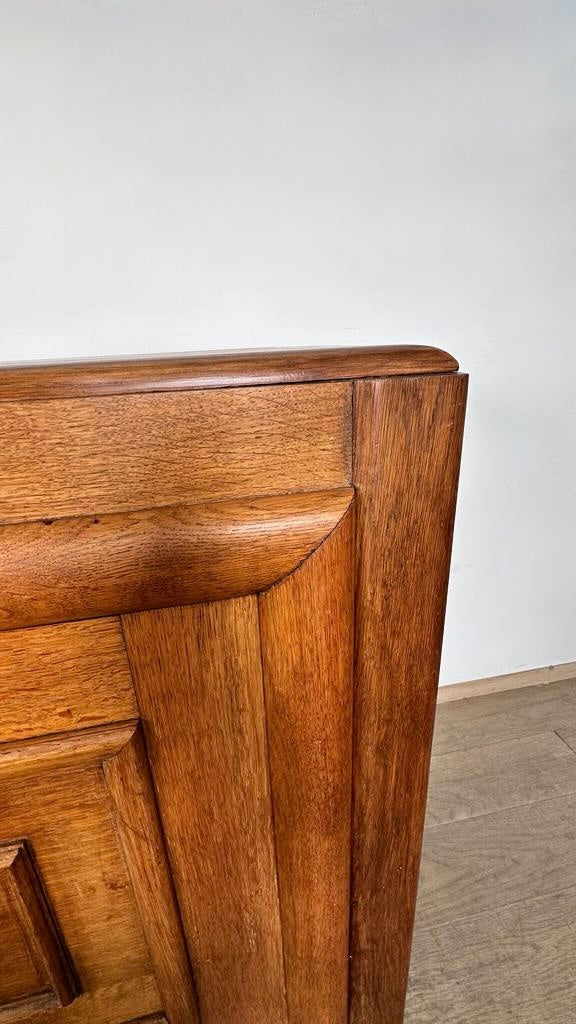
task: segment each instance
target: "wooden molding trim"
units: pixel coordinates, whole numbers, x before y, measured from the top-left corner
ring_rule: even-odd
[[[25,1011],[32,1013],[50,1007],[66,1007],[80,994],[80,986],[70,959],[57,930],[38,875],[24,842],[0,846],[0,885],[3,889],[24,936],[31,957],[46,987],[45,991],[0,1006],[0,1021],[8,1021],[17,1010],[20,1015]]]
[[[0,528],[3,556],[0,571],[1,608],[0,631],[234,597],[265,590],[291,572],[317,548],[343,517],[353,498],[353,488],[269,496],[228,501],[6,525]]]
[[[444,373],[458,370],[458,362],[443,350],[426,346],[395,345],[389,346],[257,352],[253,353],[237,352],[137,359],[14,366],[8,365],[0,368],[0,401],[29,400],[199,389],[239,387],[417,374]]]
[[[166,854],[142,730],[139,724],[129,742],[114,756],[104,761],[103,772],[114,813],[117,828],[132,882],[143,928],[154,966],[156,979],[166,1014],[171,1024],[200,1024],[194,980]],[[157,1019],[160,1023],[164,1018],[161,1014]]]
[[[18,775],[56,770],[83,765],[97,764],[116,754],[132,739],[137,727],[137,719],[126,722],[49,735],[22,741],[18,740],[0,744],[0,779],[10,775]]]
[[[441,686],[438,691],[438,703],[442,704],[459,700],[527,687],[544,685],[565,680],[576,679],[576,662],[565,663],[512,673],[449,684]]]

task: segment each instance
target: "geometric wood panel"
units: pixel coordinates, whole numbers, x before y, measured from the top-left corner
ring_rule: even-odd
[[[0,838],[11,847],[19,847],[13,837],[25,836],[32,850],[50,904],[86,995],[56,1013],[63,1024],[91,1019],[99,1023],[127,1020],[120,1009],[125,993],[132,993],[126,1004],[131,1010],[141,1004],[144,1015],[162,1009],[169,1013],[170,1024],[195,1024],[196,1004],[190,968],[165,856],[144,749],[136,723],[130,722],[0,745]],[[11,1020],[24,1021],[29,1010],[16,1004],[10,1008]],[[53,1021],[46,995],[46,1021]]]
[[[51,1005],[66,1006],[74,1000],[80,991],[75,972],[56,925],[30,854],[24,843],[0,846],[0,887],[8,907],[12,912],[19,925],[33,965],[40,983],[40,991],[22,991],[22,981],[16,973],[12,978],[16,990],[11,997],[9,992],[2,995],[3,1002],[0,1006],[0,1019],[4,1018],[17,999],[17,1008],[22,1011],[25,1005],[28,1012]]]
[[[262,653],[276,853],[278,871],[289,1024],[344,1024],[347,1018],[351,787],[352,777],[352,682],[354,639],[354,511],[352,507],[328,539],[286,580],[259,597],[262,641]]]

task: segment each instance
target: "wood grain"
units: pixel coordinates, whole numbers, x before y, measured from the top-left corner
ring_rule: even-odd
[[[31,956],[47,989],[55,998],[56,1005],[67,1006],[80,994],[80,987],[74,968],[58,931],[34,865],[26,846],[21,843],[0,846],[0,882],[26,939]],[[33,1001],[29,1009],[33,1009]]]
[[[113,985],[103,984],[82,995],[66,1008],[45,1008],[42,1013],[31,1017],[25,1012],[18,1013],[13,1017],[14,1024],[51,1024],[121,1024],[169,1024],[162,1013],[156,1012],[160,1006],[158,991],[153,976],[149,974],[134,978],[129,978]]]
[[[146,739],[177,893],[195,973],[202,1024],[220,1024],[231,1019],[237,1024],[287,1024],[279,910],[274,855],[256,597],[202,605],[140,613],[123,617],[126,642],[146,731]]]
[[[199,1024],[197,1004],[191,969],[164,848],[142,734],[139,728],[128,743],[112,758],[103,763],[104,775],[115,813],[115,818],[152,960],[160,994],[171,1024]]]
[[[576,974],[576,946],[574,924],[576,917],[576,884],[558,893],[521,900],[514,904],[415,934],[411,983],[407,1007],[406,1024],[464,1024],[511,1024],[516,1021],[526,1024],[574,1024],[574,978]],[[498,874],[493,882],[498,888]]]
[[[36,784],[40,777],[38,773],[104,762],[102,766],[120,840],[124,853],[163,1004],[170,1018],[170,1024],[192,1024],[199,1020],[190,964],[168,869],[142,737],[134,722],[35,739],[24,743],[0,744],[0,784],[6,774],[33,774]],[[19,849],[10,847],[11,863]],[[87,817],[85,826],[94,827],[93,819]],[[4,865],[0,846],[0,873]],[[59,815],[56,806],[53,819]]]
[[[241,500],[55,520],[49,523],[35,522],[0,527],[3,556],[0,568],[0,630],[206,601],[242,595],[267,588],[300,564],[336,525],[350,503],[353,492],[347,488],[330,491],[259,497]],[[23,655],[31,660],[37,658],[37,648]],[[68,653],[70,659],[77,657],[72,648]]]
[[[569,794],[527,805],[523,805],[426,830],[422,862],[422,877],[416,922],[417,929],[435,927],[472,914],[480,914],[517,901],[560,891],[573,885],[575,878],[574,817],[576,810],[576,794]],[[488,882],[498,878],[498,886]]]
[[[574,752],[576,752],[576,733],[574,733],[570,730],[565,730],[562,728],[557,731],[558,737],[562,740],[567,747]]]
[[[325,543],[285,581],[260,597],[262,654],[287,994],[289,1024],[345,1024],[348,1015],[348,950],[352,733],[352,681],[354,634],[354,522],[352,509]]]
[[[226,391],[225,401],[218,392],[200,391],[0,404],[0,434],[4,443],[0,463],[0,523],[80,515],[96,516],[109,512],[262,494],[327,489],[348,486],[350,475],[351,384],[343,383],[241,389]]]
[[[93,726],[137,717],[137,709],[119,619],[105,619],[0,633],[0,742]],[[30,580],[30,598],[33,603],[36,598],[34,583]],[[8,553],[4,548],[2,556],[4,570]]]
[[[467,381],[461,375],[358,382],[355,386],[355,456],[354,479],[357,488],[358,558],[356,638],[353,889],[351,965],[351,1024],[401,1024],[406,990],[431,745]]]
[[[465,820],[437,825],[425,834],[419,905],[426,909],[430,900],[441,908],[455,884],[458,891],[450,913],[441,920],[428,910],[421,929],[415,931],[406,1019],[407,1024],[428,1024],[433,1021],[503,1024],[518,1020],[532,1024],[553,1020],[555,1024],[573,1024],[573,976],[576,965],[576,868],[569,824],[574,815],[572,795],[563,813],[560,793],[568,779],[558,767],[576,764],[576,756],[551,729],[559,726],[567,707],[557,698],[548,703],[541,698],[547,687],[522,690],[514,710],[522,725],[541,729],[538,735],[514,738],[514,719],[505,692],[463,702],[458,726],[469,736],[477,720],[484,733],[490,707],[500,735],[505,718],[510,724],[512,737],[432,758],[428,814],[433,805],[444,807],[443,789],[458,796],[454,805],[460,813],[469,810],[473,834],[468,834]],[[510,790],[510,800],[522,800],[521,812],[503,809],[494,815],[489,811],[492,801],[505,801]],[[437,727],[442,729],[444,717],[451,718],[451,708],[442,705],[437,712]],[[500,776],[500,798],[491,778]],[[491,907],[479,903],[479,891]],[[554,793],[552,812],[547,808]]]
[[[48,1021],[91,1021],[90,1010],[94,999],[102,1010],[95,1018],[102,1024],[158,1011],[163,1007],[155,984],[149,981],[152,967],[130,879],[119,846],[100,766],[88,766],[72,770],[62,769],[47,773],[0,777],[0,819],[3,839],[16,843],[23,836],[29,845],[48,900],[84,991],[90,994],[89,999],[82,996],[68,1007],[45,1015]],[[27,1024],[30,1014],[20,1018]],[[76,1011],[76,1002],[85,1012]]]
[[[131,360],[127,359],[92,362],[70,362],[62,364],[7,366],[0,368],[0,400],[23,400],[198,389],[239,387],[421,373],[449,372],[458,369],[457,361],[443,350],[422,346],[397,345],[393,346],[258,352],[253,353],[237,352]]]
[[[136,720],[72,732],[56,734],[0,744],[0,778],[31,773],[38,774],[60,769],[98,764],[108,757],[113,756],[132,738],[137,724]]]
[[[31,994],[37,995],[43,991],[45,984],[40,971],[31,958],[27,942],[1,879],[3,869],[0,866],[0,924],[1,946],[0,967],[0,1022],[6,1005],[22,999],[28,999]]]
[[[48,991],[42,991],[30,998],[24,997],[8,1004],[0,1008],[0,1021],[4,1024],[15,1024],[32,1019],[37,1019],[39,1014],[43,1015],[40,1019],[44,1019],[45,1012],[56,1007],[61,1014],[62,1009],[53,993]]]
[[[166,1017],[162,1014],[155,1014],[152,1016],[148,1016],[144,1018],[140,1018],[137,1020],[127,1022],[127,1024],[168,1024]]]
[[[430,786],[426,814],[426,827],[431,827],[553,797],[563,793],[576,793],[576,757],[564,741],[552,731],[540,735],[490,744],[477,748],[431,757]]]

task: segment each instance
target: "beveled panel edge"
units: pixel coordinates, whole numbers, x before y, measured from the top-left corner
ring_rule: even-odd
[[[316,549],[337,525],[349,507],[354,493],[352,487],[333,490],[297,493],[185,505],[4,525],[0,529],[3,556],[0,572],[0,631],[73,621],[260,593],[288,575]]]
[[[46,989],[0,1007],[0,1020],[6,1020],[15,1010],[32,1012],[43,1009],[48,1005],[63,1007],[69,1005],[81,994],[82,990],[71,959],[58,930],[34,861],[26,841],[22,839],[0,845],[0,868],[1,882],[13,912],[19,922],[31,958],[46,984]]]
[[[125,1022],[125,1024],[169,1024],[166,1017],[161,1011],[160,1013],[154,1014],[148,1016],[130,1020]]]
[[[56,770],[83,765],[97,765],[118,753],[125,745],[131,741],[138,727],[138,718],[126,721],[67,732],[55,733],[40,737],[6,742],[0,744],[0,779],[7,776],[22,775]]]
[[[171,1024],[200,1024],[195,982],[174,889],[142,727],[139,723],[123,746],[102,760],[103,775],[119,841],[131,881],[163,1008]],[[163,1014],[145,1019],[142,1024],[165,1021]]]
[[[0,1024],[28,1024],[29,1018],[34,1014],[34,1020],[42,1020],[41,1014],[50,1010],[60,1009],[62,1005],[56,994],[52,991],[46,989],[32,996],[23,996],[0,1007]]]
[[[443,373],[458,370],[458,363],[450,354],[439,348],[416,345],[392,345],[349,348],[221,352],[192,355],[155,356],[149,358],[88,361],[72,361],[56,364],[0,365],[0,401],[50,399],[197,389],[217,389],[275,384],[288,384],[416,374]]]

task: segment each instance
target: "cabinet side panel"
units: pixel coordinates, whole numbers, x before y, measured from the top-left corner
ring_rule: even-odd
[[[351,1024],[401,1024],[404,1010],[436,696],[467,383],[463,375],[358,382],[355,386],[355,484],[357,488],[357,581],[354,758],[353,894],[351,949]]]
[[[354,521],[352,508],[329,538],[286,580],[260,597],[261,634],[281,912],[290,1024],[345,1024],[347,1018],[352,724],[352,686],[354,619]]]
[[[279,909],[274,853],[261,667],[257,597],[247,597],[228,601],[125,615],[123,621],[172,870],[195,975],[202,1024],[219,1024],[229,1020],[239,1024],[287,1024]]]

